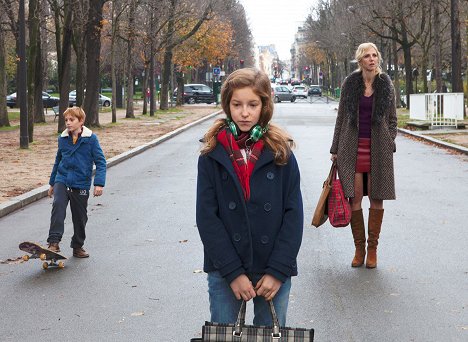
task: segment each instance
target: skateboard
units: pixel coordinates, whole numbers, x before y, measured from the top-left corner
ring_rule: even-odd
[[[25,255],[21,258],[25,261],[27,261],[30,259],[40,259],[44,261],[42,265],[43,269],[47,269],[50,266],[61,268],[65,267],[64,266],[64,262],[59,260],[64,260],[68,258],[56,252],[54,252],[36,243],[32,242],[23,242],[19,244],[19,249],[28,253],[32,255]]]

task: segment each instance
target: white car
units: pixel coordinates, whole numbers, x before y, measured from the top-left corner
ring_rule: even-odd
[[[105,107],[109,107],[111,104],[111,98],[108,97],[101,94],[99,94],[99,105]],[[74,90],[69,93],[69,106],[75,106],[76,104],[76,90]]]
[[[296,97],[297,98],[307,98],[308,94],[307,89],[305,86],[299,85],[297,85],[293,87],[293,93]]]

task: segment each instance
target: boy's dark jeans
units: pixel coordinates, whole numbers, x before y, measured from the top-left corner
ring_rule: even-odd
[[[78,248],[83,246],[86,237],[85,232],[85,227],[88,219],[87,212],[87,206],[89,195],[89,190],[85,190],[68,188],[62,183],[56,183],[54,186],[54,196],[49,234],[47,242],[60,242],[64,233],[64,222],[66,215],[66,211],[69,201],[72,214],[72,218],[74,229],[74,235],[73,235],[70,247],[73,248]]]

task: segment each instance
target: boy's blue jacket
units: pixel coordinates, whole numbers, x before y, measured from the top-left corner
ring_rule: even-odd
[[[106,160],[96,135],[87,127],[83,126],[82,133],[75,145],[72,139],[69,135],[67,129],[64,130],[58,139],[58,149],[54,165],[51,174],[49,182],[51,186],[59,182],[70,188],[85,189],[89,190],[91,186],[93,164],[96,164],[96,172],[94,180],[94,185],[105,186],[106,170]]]
[[[297,255],[301,244],[303,232],[303,206],[300,185],[300,172],[293,153],[285,166],[275,165],[273,152],[265,147],[256,164],[250,179],[251,195],[249,201],[245,201],[243,191],[232,164],[223,146],[218,143],[214,150],[199,157],[198,166],[196,216],[197,225],[204,247],[204,272],[218,271],[229,283],[242,274],[269,274],[284,282],[288,277],[297,275]]]

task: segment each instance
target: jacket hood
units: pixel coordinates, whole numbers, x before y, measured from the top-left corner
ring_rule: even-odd
[[[92,130],[91,130],[85,126],[83,126],[81,137],[91,137],[92,134]],[[61,133],[61,137],[68,137],[69,133],[68,134],[68,129],[66,129]]]

